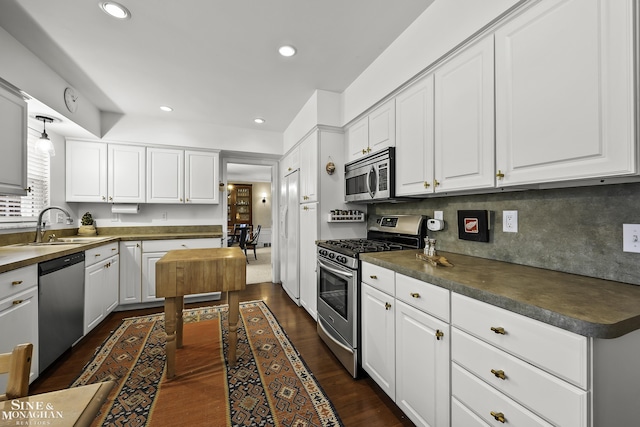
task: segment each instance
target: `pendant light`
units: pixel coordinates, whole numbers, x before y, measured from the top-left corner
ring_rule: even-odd
[[[46,123],[49,122],[49,123],[53,122],[53,119],[49,117],[37,115],[35,119],[43,121],[43,131],[40,137],[36,143],[36,150],[43,153],[47,153],[51,157],[55,156],[55,150],[52,142],[46,132]]]

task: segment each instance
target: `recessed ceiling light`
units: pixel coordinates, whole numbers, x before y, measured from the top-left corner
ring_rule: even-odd
[[[131,15],[130,11],[126,7],[116,2],[108,1],[104,1],[99,3],[101,9],[106,13],[115,18],[120,19],[130,19]]]
[[[290,57],[296,54],[296,48],[290,45],[284,45],[279,48],[278,51],[282,56],[286,57]]]
[[[172,112],[173,110],[173,108],[172,107],[163,105],[164,106],[160,106],[160,109],[163,111],[168,112]]]
[[[262,118],[258,117],[254,119],[254,122],[257,124],[261,124],[265,123],[266,120]]]

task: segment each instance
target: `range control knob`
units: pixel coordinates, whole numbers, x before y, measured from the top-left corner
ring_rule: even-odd
[[[325,256],[327,255],[328,251],[325,249],[321,249],[320,251],[319,249],[319,254]]]
[[[335,258],[335,254],[333,253],[329,253],[328,256],[330,259],[334,259]]]
[[[347,258],[344,256],[338,256],[336,259],[337,261],[343,263],[344,265],[347,261]]]

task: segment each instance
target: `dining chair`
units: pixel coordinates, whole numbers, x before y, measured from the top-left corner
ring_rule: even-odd
[[[247,241],[249,238],[249,229],[248,227],[244,227],[240,229],[240,234],[238,239],[241,250],[243,250],[245,254],[245,257],[247,261],[247,263],[249,262],[247,257],[246,256],[246,247]]]
[[[245,244],[243,249],[245,253],[245,256],[247,256],[247,248],[253,249],[254,255],[254,257],[257,261],[256,247],[258,242],[261,229],[261,225],[257,225],[256,227],[256,231],[251,238],[247,240]]]
[[[28,394],[29,380],[33,348],[33,344],[29,343],[16,345],[12,352],[0,354],[0,374],[8,374],[8,379],[5,394],[0,395],[0,401],[9,400],[27,396]]]

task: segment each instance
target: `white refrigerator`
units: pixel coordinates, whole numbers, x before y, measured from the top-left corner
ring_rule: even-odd
[[[280,204],[281,208],[280,219],[280,267],[282,286],[287,293],[296,304],[300,305],[299,299],[300,295],[299,272],[299,250],[298,246],[299,226],[299,171],[296,170],[283,178],[281,185]]]

